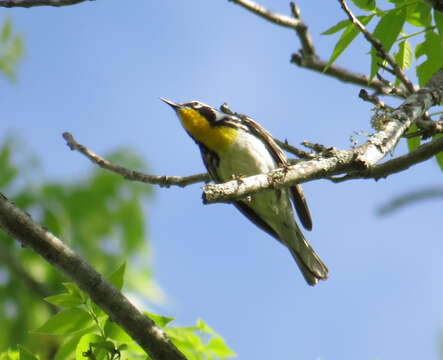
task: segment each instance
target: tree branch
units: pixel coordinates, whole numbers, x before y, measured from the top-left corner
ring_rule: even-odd
[[[70,5],[74,5],[82,2],[89,1],[94,1],[92,0],[0,0],[0,7],[5,7],[9,8],[16,7],[21,7],[28,8],[38,6],[51,6],[58,7]]]
[[[211,180],[208,173],[203,173],[182,177],[165,175],[161,176],[145,174],[134,170],[129,169],[117,164],[112,163],[91,151],[90,149],[83,145],[78,143],[69,132],[64,132],[63,136],[71,150],[78,151],[100,167],[120,175],[129,180],[158,185],[162,187],[178,186],[182,187],[201,182],[209,183]],[[315,158],[316,155],[302,150],[278,139],[274,139],[277,143],[277,144],[290,153],[304,159],[310,159]]]
[[[276,143],[283,149],[287,151],[287,152],[297,156],[298,158],[305,159],[312,159],[316,157],[316,154],[311,153],[300,149],[294,146],[290,145],[287,141],[283,142],[276,138],[273,138]]]
[[[318,72],[322,74],[327,75],[343,82],[352,84],[367,88],[370,88],[381,94],[406,98],[408,93],[400,90],[393,92],[391,87],[388,86],[378,79],[371,79],[366,75],[354,72],[339,66],[332,64],[324,73],[324,70],[328,62],[317,57],[306,57],[302,54],[294,53],[291,57],[291,62],[301,67]]]
[[[397,63],[385,50],[381,42],[377,39],[370,33],[369,33],[365,27],[351,11],[347,5],[346,0],[339,0],[340,4],[352,23],[361,31],[364,36],[368,41],[374,48],[379,56],[384,59],[392,66],[394,73],[398,78],[404,84],[406,88],[411,94],[415,92],[414,85],[408,79],[403,71]]]
[[[178,350],[163,331],[152,320],[142,313],[133,305],[122,294],[97,272],[82,258],[60,240],[48,231],[34,222],[29,215],[18,208],[0,193],[0,226],[5,232],[25,246],[29,246],[60,271],[73,281],[86,293],[90,296],[93,301],[109,315],[111,319],[122,327],[149,355],[154,360],[186,360],[185,356]]]
[[[443,96],[443,67],[433,76],[426,86],[407,98],[400,107],[385,116],[383,120],[378,126],[378,132],[372,135],[365,144],[347,151],[330,148],[323,151],[318,159],[304,161],[290,167],[277,169],[266,174],[262,174],[231,181],[222,184],[206,185],[203,190],[203,202],[207,204],[218,202],[232,202],[265,189],[287,187],[296,184],[317,179],[330,177],[338,174],[358,172],[368,170],[394,148],[405,131],[431,107],[440,103]],[[437,147],[441,143],[437,142]]]
[[[374,166],[362,171],[354,172],[339,178],[331,178],[332,181],[337,183],[352,179],[363,178],[373,178],[376,180],[387,177],[387,176],[407,169],[412,166],[429,159],[443,150],[443,137],[420,146],[415,150],[409,153],[399,157]]]
[[[92,162],[105,169],[118,174],[129,180],[152,184],[157,184],[163,187],[177,186],[184,187],[188,185],[200,182],[210,182],[209,174],[205,173],[182,177],[176,176],[166,176],[149,175],[133,170],[131,170],[119,165],[111,163],[93,152],[83,145],[76,142],[72,135],[68,132],[64,132],[63,136],[71,150],[77,151],[81,153],[91,160]]]
[[[380,109],[382,109],[388,112],[392,112],[393,108],[381,101],[378,96],[374,95],[375,94],[370,95],[365,89],[361,89],[359,93],[359,97],[365,101],[369,102],[375,105]]]
[[[350,83],[367,88],[374,89],[377,93],[405,98],[410,94],[404,89],[398,89],[393,92],[393,88],[388,86],[383,82],[378,79],[370,79],[366,75],[353,72],[347,69],[332,64],[324,73],[324,70],[328,62],[319,58],[307,28],[309,27],[301,20],[301,13],[295,2],[290,3],[293,18],[280,14],[269,11],[259,4],[251,0],[228,0],[239,5],[257,15],[275,24],[295,30],[303,48],[297,53],[292,54],[291,58],[291,62],[301,67],[315,71],[335,78],[346,83]]]
[[[295,18],[290,17],[285,15],[275,13],[270,11],[266,9],[262,6],[255,2],[250,0],[229,0],[229,1],[241,6],[246,9],[259,16],[271,22],[281,26],[291,28],[295,30],[301,25],[301,21]]]

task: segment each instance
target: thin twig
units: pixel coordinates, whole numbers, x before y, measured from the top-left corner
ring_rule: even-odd
[[[312,153],[307,152],[289,144],[286,139],[284,143],[278,139],[274,138],[274,140],[280,147],[288,152],[293,154],[302,159],[312,159],[316,157],[316,155]]]
[[[412,166],[427,160],[442,151],[443,151],[443,137],[420,146],[415,150],[404,155],[377,165],[365,170],[353,172],[341,177],[332,177],[329,179],[336,183],[338,183],[353,179],[367,179],[372,178],[376,180],[387,177],[388,176],[405,170]]]
[[[375,95],[370,95],[365,89],[361,89],[359,93],[359,97],[365,101],[369,102],[375,105],[379,108],[384,110],[388,112],[392,112],[394,109],[388,105],[381,101],[379,97]]]
[[[351,83],[363,87],[370,88],[381,94],[405,98],[407,97],[408,93],[401,88],[397,91],[393,92],[393,88],[387,85],[378,79],[371,79],[366,75],[354,72],[342,67],[332,64],[325,72],[324,70],[328,63],[328,62],[317,57],[306,57],[302,54],[294,53],[291,57],[291,62],[301,67],[321,73],[321,74],[329,76],[346,83]]]
[[[202,182],[210,182],[209,174],[205,173],[182,177],[164,175],[166,176],[149,175],[133,170],[128,169],[120,165],[114,164],[106,160],[93,152],[83,145],[77,143],[71,134],[64,131],[63,136],[71,150],[79,151],[94,163],[103,168],[118,174],[129,180],[152,184],[157,184],[163,187],[177,186],[184,187],[191,184]]]
[[[245,8],[246,9],[267,20],[278,25],[294,29],[295,31],[301,22],[298,19],[284,15],[275,13],[270,11],[266,9],[262,6],[250,0],[228,0]]]
[[[431,120],[432,124],[428,125],[424,128],[414,132],[405,134],[404,135],[405,138],[411,138],[419,136],[422,136],[424,140],[425,139],[437,134],[443,133],[443,121],[440,121],[434,122]],[[428,122],[426,119],[426,123]],[[418,122],[417,120],[417,124],[418,126]],[[422,118],[421,121],[423,121]]]
[[[5,7],[9,8],[16,7],[23,7],[28,8],[38,6],[51,6],[58,7],[72,5],[87,1],[94,1],[92,0],[0,0],[0,7]]]
[[[378,62],[377,65],[381,68],[389,73],[394,76],[396,76],[395,70],[391,68],[380,62]]]
[[[420,129],[421,134],[424,139],[428,138],[436,134],[441,133],[443,132],[443,121],[433,121],[431,118],[427,117],[423,117],[422,119],[418,119],[416,123],[418,128]]]
[[[372,35],[358,19],[352,12],[347,5],[346,0],[339,0],[340,4],[352,23],[357,26],[364,36],[372,45],[377,52],[377,53],[381,58],[386,60],[390,64],[393,69],[395,74],[405,86],[406,88],[412,95],[416,90],[414,86],[406,76],[403,71],[396,62],[385,50],[381,42]]]
[[[308,31],[307,25],[302,22],[300,10],[294,1],[290,3],[291,10],[293,17],[299,21],[299,25],[295,29],[298,37],[299,37],[302,47],[302,51],[303,57],[308,58],[317,58],[316,52],[313,43],[312,39]]]
[[[330,148],[328,148],[325,146],[321,144],[316,143],[312,143],[308,141],[304,141],[302,142],[303,146],[304,146],[310,149],[311,149],[317,153],[324,153],[330,150]]]

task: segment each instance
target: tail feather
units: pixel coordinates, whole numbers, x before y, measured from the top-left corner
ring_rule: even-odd
[[[297,231],[292,233],[292,234],[288,242],[284,240],[301,271],[305,279],[309,285],[313,286],[317,284],[319,280],[326,280],[328,277],[328,269],[313,249],[305,239],[302,233],[297,226]]]

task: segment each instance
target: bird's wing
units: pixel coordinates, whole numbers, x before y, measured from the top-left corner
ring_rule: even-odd
[[[247,116],[242,116],[243,123],[247,125],[251,132],[261,139],[266,145],[278,165],[283,167],[288,165],[287,159],[284,153],[274,140],[270,133],[268,132],[260,125]],[[289,188],[290,190],[291,197],[297,213],[304,227],[308,230],[312,230],[312,220],[308,206],[301,186],[298,184]]]
[[[275,230],[269,225],[260,217],[257,214],[246,202],[242,201],[232,202],[240,212],[261,229],[280,241],[279,237]],[[217,169],[219,161],[218,155],[206,148],[203,144],[199,144],[200,149],[202,158],[211,178],[217,183],[222,182],[217,173]]]

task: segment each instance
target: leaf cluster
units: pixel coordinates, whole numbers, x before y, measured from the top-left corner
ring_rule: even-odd
[[[95,169],[81,180],[69,181],[69,183],[57,182],[33,183],[38,178],[39,170],[35,160],[23,155],[23,145],[12,138],[4,138],[0,148],[0,191],[5,193],[21,208],[27,211],[36,221],[45,226],[68,243],[79,253],[102,272],[108,273],[125,259],[130,261],[127,271],[130,275],[127,288],[154,301],[160,301],[162,294],[153,280],[146,237],[145,213],[147,208],[142,202],[150,197],[152,191],[149,186],[126,181],[121,177]],[[41,353],[44,358],[48,358],[58,348],[58,339],[38,334],[28,334],[28,330],[34,328],[54,312],[54,307],[42,302],[41,298],[55,292],[61,291],[64,279],[60,274],[30,249],[19,249],[15,241],[0,231],[0,308],[4,309],[0,314],[2,333],[0,337],[0,349],[4,349],[13,344],[22,344]],[[126,150],[110,155],[113,160],[134,167],[142,167],[139,159]]]
[[[410,69],[415,62],[416,75],[420,86],[424,85],[436,71],[440,69],[443,63],[443,13],[431,7],[428,2],[413,0],[389,0],[390,5],[388,9],[382,9],[377,6],[376,0],[352,0],[356,8],[366,13],[357,17],[360,22],[368,29],[369,24],[374,26],[371,33],[382,45],[386,52],[391,53],[396,62],[402,70]],[[347,18],[339,22],[325,31],[322,35],[330,35],[342,32],[335,46],[325,71],[335,62],[358,36],[361,31]],[[373,79],[382,69],[386,64],[372,44],[369,52],[371,58],[369,79]],[[422,142],[420,137],[413,137],[408,139],[408,146],[410,151],[415,150]],[[443,154],[439,153],[435,158],[443,171]],[[415,124],[408,130],[410,134],[417,132],[418,128]],[[395,77],[392,83],[396,86],[401,85],[400,79]],[[441,135],[436,135],[433,139],[437,138]]]
[[[62,309],[61,311],[51,317],[42,325],[32,332],[61,338],[62,342],[54,358],[56,360],[74,359],[79,360],[93,359],[98,360],[137,359],[150,359],[141,347],[137,344],[115,323],[79,289],[75,283],[63,283],[64,292],[44,299],[49,303]],[[191,360],[209,360],[226,359],[236,355],[227,345],[222,338],[202,320],[198,320],[195,326],[187,327],[171,326],[172,318],[150,313],[145,313],[162,328],[181,351]],[[0,359],[38,359],[40,358],[21,347],[18,351],[14,352],[10,350],[0,355]],[[107,278],[118,290],[122,290],[126,264],[123,264]]]
[[[371,21],[376,23],[372,35],[381,42],[385,51],[389,52],[393,51],[395,59],[402,69],[410,69],[413,59],[418,60],[425,56],[425,60],[417,66],[417,76],[419,80],[419,85],[423,86],[440,67],[443,62],[443,14],[437,10],[433,10],[429,5],[421,1],[405,0],[390,0],[393,6],[389,9],[383,10],[377,7],[375,0],[353,0],[354,5],[367,13],[357,17],[363,25],[368,26]],[[330,59],[326,68],[333,64],[336,59],[346,50],[359,34],[359,29],[347,18],[323,32],[323,35],[331,35],[342,31],[342,34],[336,44]],[[370,51],[371,57],[370,80],[376,75],[384,61],[379,56],[372,45]],[[413,48],[408,39],[424,35],[424,39]],[[406,34],[406,29],[409,29],[408,24],[421,29],[411,34]]]
[[[22,58],[24,53],[24,47],[22,37],[20,34],[13,34],[12,29],[12,22],[10,18],[7,18],[4,23],[0,31],[0,71],[11,80],[15,79],[15,68],[18,63]]]

